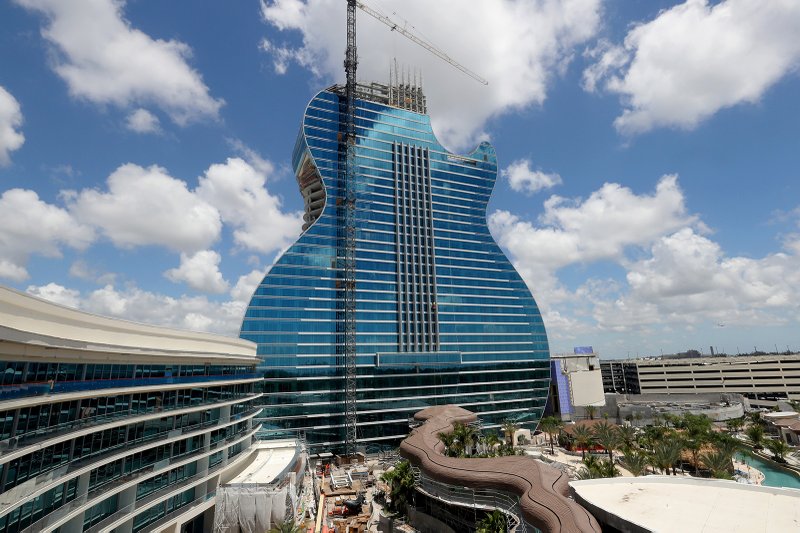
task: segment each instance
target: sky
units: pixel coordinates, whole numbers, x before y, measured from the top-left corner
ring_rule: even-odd
[[[501,168],[486,218],[493,235],[529,285],[541,309],[553,353],[591,344],[604,358],[646,356],[694,349],[729,353],[800,349],[800,4],[795,0],[645,0],[364,0],[368,4],[488,80],[485,87],[362,12],[358,14],[359,79],[386,83],[393,60],[421,77],[436,135],[447,148],[463,154],[485,139],[496,147]],[[343,79],[345,0],[146,1],[142,0],[11,0],[0,4],[0,283],[61,304],[104,315],[169,326],[236,335],[250,295],[272,263],[300,235],[302,202],[289,161],[305,106],[317,91]]]

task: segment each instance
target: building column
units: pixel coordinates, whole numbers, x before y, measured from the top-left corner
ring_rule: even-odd
[[[84,519],[84,512],[81,512],[60,528],[60,533],[80,533],[83,531]],[[79,476],[76,492],[76,500],[84,498],[88,495],[88,491],[90,478],[90,473],[88,472]]]
[[[119,493],[118,500],[117,510],[123,509],[134,504],[136,500],[137,485],[130,487]],[[114,529],[115,533],[131,533],[133,528],[133,517],[130,512],[125,514],[131,515],[131,518]]]

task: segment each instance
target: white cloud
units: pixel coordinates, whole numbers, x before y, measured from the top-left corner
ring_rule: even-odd
[[[201,250],[190,256],[182,252],[180,267],[166,271],[165,276],[170,280],[177,283],[185,282],[191,287],[200,291],[219,294],[225,292],[228,288],[228,282],[224,280],[222,274],[219,270],[219,264],[221,260],[220,254],[211,250]]]
[[[214,301],[205,296],[186,296],[174,297],[143,290],[133,285],[119,288],[111,284],[84,294],[77,290],[67,288],[55,283],[50,283],[43,286],[29,286],[27,292],[34,295],[60,304],[78,308],[91,313],[161,326],[217,333],[232,336],[237,336],[250,294],[240,300],[235,297],[225,301]],[[240,277],[240,282],[245,278],[252,277],[253,273]]]
[[[800,256],[794,251],[774,253],[759,259],[743,257],[726,257],[719,244],[687,227],[658,240],[652,247],[651,256],[631,264],[627,274],[628,287],[614,298],[596,301],[594,316],[599,326],[614,329],[624,329],[643,324],[671,323],[696,324],[706,320],[744,326],[785,323],[792,309],[795,314],[800,310]]]
[[[686,213],[683,194],[673,174],[659,179],[654,195],[637,195],[628,188],[614,183],[607,183],[585,200],[570,200],[554,195],[545,201],[539,228],[505,211],[497,211],[489,217],[490,228],[500,244],[506,247],[519,259],[552,270],[571,264],[607,259],[620,259],[627,246],[646,246],[666,233],[694,222],[694,218]]]
[[[147,291],[134,287],[126,287],[121,290],[109,285],[91,292],[81,300],[81,308],[93,313],[162,326],[220,333],[233,336],[238,333],[245,306],[233,301],[215,302],[204,296],[182,296],[177,298]]]
[[[25,267],[30,256],[35,254],[47,257],[61,257],[61,246],[67,246],[81,251],[93,242],[95,235],[91,228],[79,222],[66,210],[42,201],[33,190],[13,189],[4,192],[0,198],[0,276],[17,281],[27,280],[28,274]]]
[[[756,258],[726,255],[721,246],[710,238],[702,221],[686,212],[684,195],[674,176],[665,176],[658,183],[655,193],[638,195],[618,184],[606,184],[585,200],[567,200],[554,196],[544,202],[544,212],[536,223],[525,221],[506,211],[497,211],[488,218],[491,230],[531,289],[544,315],[549,334],[557,341],[563,342],[583,336],[624,331],[638,333],[643,343],[670,325],[693,328],[706,324],[719,323],[741,326],[788,324],[800,317],[800,239],[794,234],[785,239],[783,251]],[[590,278],[577,287],[562,281],[565,267],[598,263],[607,262],[624,273],[623,278]]]
[[[22,124],[23,117],[19,103],[6,89],[0,86],[0,166],[4,166],[10,164],[10,153],[20,148],[23,144],[25,139],[23,134],[19,130]]]
[[[388,82],[388,58],[397,57],[401,63],[421,68],[425,79],[425,88],[435,130],[445,144],[461,150],[476,142],[486,121],[493,116],[543,103],[554,75],[559,73],[569,61],[576,47],[594,36],[599,26],[601,0],[470,0],[468,8],[459,0],[417,0],[393,1],[385,0],[386,11],[395,9],[416,25],[420,32],[438,36],[436,44],[452,57],[490,81],[488,86],[481,85],[443,62],[422,48],[362,12],[358,12],[359,78],[366,81]],[[343,79],[343,44],[345,40],[345,2],[336,0],[277,0],[262,4],[263,19],[279,30],[301,32],[303,45],[293,49],[267,41],[261,47],[272,54],[277,72],[284,71],[289,61],[295,61],[321,77],[320,85]]]
[[[196,190],[197,196],[217,208],[225,222],[234,227],[234,239],[242,247],[263,253],[275,252],[293,242],[300,232],[302,224],[302,212],[287,213],[282,210],[282,202],[280,198],[270,193],[265,187],[266,175],[247,162],[239,158],[229,158],[226,163],[211,165],[199,180],[199,185]]]
[[[618,184],[607,183],[585,200],[568,200],[554,195],[544,202],[544,212],[537,224],[523,220],[508,211],[497,210],[489,218],[489,226],[497,242],[509,252],[510,259],[530,288],[545,317],[545,325],[569,325],[569,330],[576,330],[580,324],[562,307],[576,300],[576,295],[563,285],[558,276],[559,270],[570,265],[591,263],[599,261],[626,262],[626,251],[631,247],[641,249],[650,245],[662,236],[694,222],[695,218],[686,213],[683,194],[675,176],[665,176],[659,181],[654,194],[637,195],[629,189]],[[556,336],[565,337],[565,331],[559,331]]]
[[[112,104],[123,108],[143,104],[156,105],[166,112],[172,120],[181,125],[205,117],[215,118],[224,101],[212,98],[200,74],[186,63],[192,52],[189,46],[177,40],[154,39],[131,25],[123,16],[124,0],[83,0],[68,2],[60,0],[16,0],[21,6],[43,13],[47,19],[47,24],[42,30],[43,37],[55,46],[53,69],[67,84],[72,95],[99,104]]]
[[[84,280],[103,285],[111,283],[113,284],[116,279],[116,275],[114,273],[104,272],[99,272],[93,268],[84,260],[75,260],[69,270],[69,275]]]
[[[158,118],[148,110],[142,108],[138,108],[127,116],[126,125],[128,129],[137,133],[156,133],[160,131],[160,123]]]
[[[530,167],[531,162],[527,159],[521,159],[511,163],[509,166],[502,170],[501,175],[508,179],[510,186],[514,191],[521,192],[530,195],[542,190],[551,188],[562,183],[560,175],[556,173],[545,173],[539,170],[532,170]]]
[[[38,286],[32,285],[27,288],[26,292],[32,295],[67,307],[78,308],[80,304],[80,292],[76,290],[66,288],[55,283],[51,282],[43,286]]]
[[[240,276],[236,284],[231,290],[231,295],[234,300],[239,302],[248,303],[257,288],[266,274],[262,269],[256,269],[247,274]]]
[[[616,129],[625,133],[638,133],[662,126],[692,128],[721,109],[743,103],[757,102],[770,87],[800,64],[800,40],[796,37],[800,24],[800,3],[795,1],[726,0],[712,4],[705,0],[689,0],[681,4],[660,12],[654,20],[634,26],[627,35],[622,46],[610,46],[606,43],[592,53],[598,60],[584,72],[584,87],[591,92],[600,86],[611,92],[621,95],[625,109],[615,122]]]
[[[91,189],[85,189],[78,193],[65,193],[70,210],[80,221],[97,226],[115,245],[125,248],[146,245],[161,245],[176,251],[189,253],[209,248],[220,236],[222,224],[217,209],[189,190],[185,182],[170,176],[165,169],[154,165],[147,168],[128,163],[118,168],[107,178],[108,192]]]

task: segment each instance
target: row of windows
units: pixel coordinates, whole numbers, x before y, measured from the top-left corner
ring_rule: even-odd
[[[251,367],[245,366],[211,365],[140,365],[100,364],[44,363],[29,363],[22,361],[0,361],[0,385],[6,385],[52,381],[57,382],[70,381],[132,378],[136,379],[174,376],[178,377],[191,376],[215,376],[245,374],[252,371]]]
[[[7,533],[18,533],[61,506],[75,499],[77,492],[78,479],[73,479],[55,487],[19,506],[6,515],[0,518],[0,531]]]
[[[197,435],[180,440],[145,449],[94,469],[89,474],[88,497],[92,498],[101,493],[108,484],[168,459],[173,461],[202,449],[205,441],[205,435]],[[39,519],[74,498],[74,488],[78,482],[75,478],[24,504],[16,514],[21,517],[32,516],[24,523],[17,519],[21,528]],[[169,484],[175,483],[196,473],[196,463],[191,463],[186,466],[144,481],[137,486],[137,500]],[[152,428],[140,424],[138,428],[128,430],[131,440],[122,439],[122,443],[127,447],[133,446],[153,435]],[[110,514],[100,510],[107,510],[114,506],[105,500],[86,512],[87,527],[98,522]],[[243,421],[214,432],[231,437],[248,429],[249,421]],[[96,434],[88,437],[106,453],[114,448],[113,440],[97,439]],[[176,420],[174,425],[167,424],[167,428],[181,429],[181,423],[195,424],[205,417],[200,413],[198,417],[186,417],[182,420]],[[206,424],[212,423],[220,416],[217,408],[214,419],[206,420]],[[66,486],[68,498],[63,497]],[[193,426],[183,426],[184,431]],[[211,445],[220,439],[212,439]],[[76,440],[76,447],[80,447],[80,442]],[[158,435],[165,436],[163,431]],[[110,446],[107,450],[105,444]],[[55,452],[60,452],[63,447]]]
[[[172,430],[198,426],[202,423],[219,419],[219,408],[211,410],[202,411],[150,420],[108,429],[50,445],[15,459],[4,465],[3,472],[3,486],[6,491],[31,478],[51,470],[61,465],[81,459],[88,459],[121,447],[134,445],[161,438]]]
[[[18,409],[16,427],[14,428],[14,411],[0,411],[0,438],[5,439],[14,437],[18,446],[33,438],[39,438],[52,431],[61,430],[77,425],[83,426],[89,423],[95,424],[125,416],[133,416],[155,412],[172,410],[210,403],[215,403],[252,394],[254,383],[216,387],[184,389],[171,391],[152,391],[140,393],[97,397],[71,401],[50,403]]]

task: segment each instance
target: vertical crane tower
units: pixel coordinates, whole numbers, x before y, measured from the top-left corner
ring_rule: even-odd
[[[343,214],[344,246],[343,260],[344,318],[345,408],[345,451],[348,456],[352,456],[356,453],[357,431],[357,413],[356,324],[356,226],[355,221],[356,199],[356,133],[355,122],[356,106],[355,102],[356,92],[357,51],[356,46],[356,0],[347,0],[347,46],[344,64],[346,75],[345,97],[346,101],[345,130],[346,156],[344,174],[344,205]]]
[[[343,308],[340,331],[343,337],[341,347],[345,371],[345,452],[349,457],[356,453],[357,431],[356,301],[356,188],[357,173],[356,152],[356,108],[357,76],[356,9],[360,9],[453,66],[484,85],[489,85],[486,80],[454,60],[435,46],[394,22],[388,17],[357,0],[347,0],[347,44],[344,65],[346,75],[345,96],[345,131],[344,140],[346,151],[344,168],[340,176],[341,201],[339,205],[339,231],[341,246],[339,254],[339,268],[342,278],[340,286],[343,290]]]

